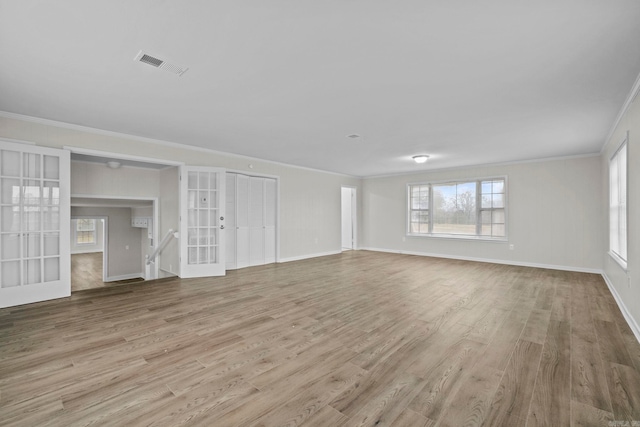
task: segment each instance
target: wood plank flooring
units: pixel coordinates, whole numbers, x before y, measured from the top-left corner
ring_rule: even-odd
[[[351,250],[340,255],[231,271],[225,278],[172,279],[75,292],[70,298],[0,310],[0,426],[142,425],[267,426],[602,426],[640,422],[640,347],[599,275]]]
[[[104,287],[103,276],[103,252],[97,252],[93,253],[71,254],[71,289],[74,291]]]

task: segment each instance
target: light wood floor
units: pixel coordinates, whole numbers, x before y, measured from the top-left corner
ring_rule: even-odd
[[[111,286],[145,281],[141,277],[117,281],[103,282],[103,252],[97,252],[95,253],[71,254],[71,288],[72,292],[83,290],[101,288]]]
[[[71,288],[73,291],[103,287],[106,285],[103,281],[103,251],[94,253],[72,254],[71,257]]]
[[[229,272],[225,278],[175,279],[77,292],[67,299],[0,310],[0,425],[94,425],[313,426],[477,426],[607,426],[614,421],[640,421],[640,348],[601,277],[596,275],[350,250],[340,255]]]

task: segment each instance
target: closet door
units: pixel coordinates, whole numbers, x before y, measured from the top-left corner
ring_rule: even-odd
[[[265,179],[265,217],[264,238],[265,264],[276,262],[276,229],[277,207],[277,187],[275,179]]]
[[[249,225],[249,177],[244,175],[237,174],[236,197],[236,207],[237,211],[236,218],[236,264],[237,268],[242,268],[250,265],[250,248]]]
[[[249,196],[249,211],[250,257],[250,266],[265,264],[265,240],[264,236],[265,232],[264,197],[264,178],[250,177]]]
[[[11,143],[0,141],[0,307],[6,307],[69,296],[71,292],[70,281],[70,251],[69,247],[70,225],[70,159],[68,151]]]

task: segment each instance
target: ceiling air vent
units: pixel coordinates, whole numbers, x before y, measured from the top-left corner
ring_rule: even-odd
[[[188,70],[188,68],[169,63],[163,60],[153,56],[140,51],[136,56],[134,60],[162,69],[181,76]]]

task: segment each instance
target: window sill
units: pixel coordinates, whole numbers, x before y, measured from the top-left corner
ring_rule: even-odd
[[[508,237],[498,237],[476,236],[461,235],[449,234],[425,234],[407,233],[406,236],[409,237],[421,237],[441,239],[456,240],[466,240],[487,242],[500,243],[508,243]]]
[[[611,251],[608,252],[611,258],[619,264],[622,269],[626,272],[627,270],[627,262],[620,257],[618,255]]]

